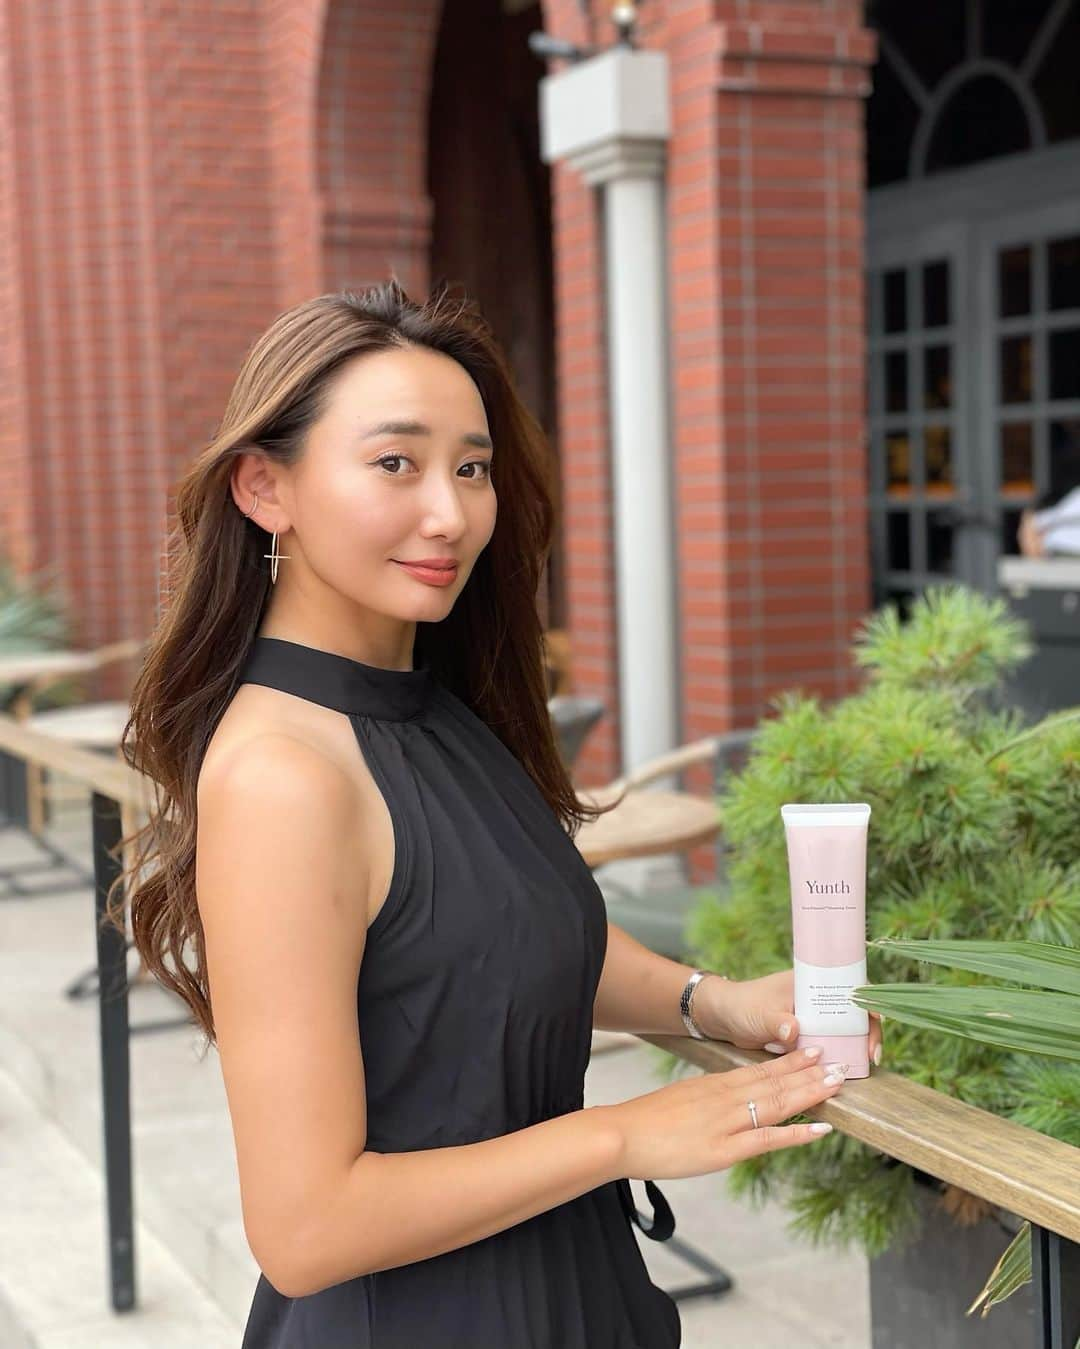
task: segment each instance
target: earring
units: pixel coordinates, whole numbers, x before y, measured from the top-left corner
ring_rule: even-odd
[[[271,575],[272,583],[276,584],[278,569],[278,562],[282,559],[289,560],[289,555],[282,555],[277,552],[277,541],[278,535],[275,531],[272,536],[272,553],[263,556],[271,559]]]
[[[286,563],[290,560],[289,553],[278,553],[278,537],[275,533],[270,546],[270,552],[262,554],[270,559],[270,578],[273,584],[278,584],[278,563],[283,559]],[[240,513],[246,520],[251,518],[259,504],[259,492],[252,492],[255,499],[251,504],[251,510],[241,510]]]

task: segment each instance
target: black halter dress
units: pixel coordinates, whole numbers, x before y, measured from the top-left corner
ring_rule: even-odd
[[[345,713],[391,815],[396,855],[387,898],[369,929],[358,979],[358,1022],[365,1067],[369,1147],[384,1153],[440,1148],[490,1139],[583,1107],[583,1080],[590,1053],[592,1007],[605,955],[607,930],[603,897],[579,851],[520,762],[486,724],[424,666],[404,671],[372,666],[324,650],[276,638],[256,637],[241,676]],[[657,1212],[651,1227],[640,1221],[626,1180],[606,1184],[488,1237],[431,1258],[354,1278],[307,1296],[287,1298],[259,1275],[241,1349],[674,1349],[682,1340],[677,1306],[649,1277],[631,1223],[660,1240],[671,1233],[670,1211],[654,1185],[646,1185]]]

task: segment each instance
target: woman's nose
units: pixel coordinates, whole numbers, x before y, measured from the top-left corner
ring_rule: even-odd
[[[437,523],[440,527],[439,532],[449,535],[457,535],[463,530],[467,522],[467,516],[461,501],[458,489],[451,483],[438,482],[433,485],[426,499],[426,511],[429,521]]]

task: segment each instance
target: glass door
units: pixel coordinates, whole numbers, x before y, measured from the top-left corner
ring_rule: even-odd
[[[1018,553],[1017,533],[1021,512],[1080,483],[1080,148],[1071,144],[875,191],[868,196],[868,441],[875,603],[908,597],[937,580],[954,579],[996,595],[1000,556]]]
[[[999,553],[1017,554],[1017,529],[1023,508],[1038,504],[1048,493],[1053,500],[1080,483],[1080,199],[1004,217],[980,229],[978,247],[982,309],[986,314],[981,355],[986,454],[985,485],[997,521],[996,542]]]
[[[977,564],[971,536],[992,526],[975,486],[977,475],[971,459],[970,410],[965,394],[970,385],[970,334],[965,303],[969,271],[968,230],[951,225],[909,232],[870,247],[868,275],[869,450],[871,531],[876,604],[892,597],[904,601],[934,581],[958,576],[971,581]]]

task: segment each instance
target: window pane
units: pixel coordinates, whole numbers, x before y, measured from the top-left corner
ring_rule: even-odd
[[[1055,399],[1080,398],[1080,329],[1074,328],[1050,333],[1050,398]]]
[[[950,407],[952,402],[951,393],[951,348],[947,346],[926,347],[924,354],[924,402],[927,409]]]
[[[888,555],[888,565],[890,570],[909,570],[911,565],[910,532],[910,518],[907,512],[889,512],[887,516]]]
[[[999,251],[999,313],[1001,317],[1012,317],[1026,315],[1031,312],[1031,251],[1028,245]]]
[[[904,350],[885,353],[885,403],[887,412],[906,412],[908,407],[907,354]]]
[[[953,480],[951,446],[951,428],[947,426],[926,426],[925,434],[926,495],[951,495],[953,490]]]
[[[903,268],[886,272],[883,279],[884,285],[884,332],[890,333],[907,331],[906,274]]]
[[[937,115],[927,150],[926,169],[928,174],[957,168],[999,156],[1022,152],[1031,148],[1031,129],[1023,106],[1013,88],[995,73],[972,74],[956,87]]]
[[[927,523],[928,570],[951,574],[953,558],[953,540],[954,532],[952,527],[935,519],[934,512],[930,512]]]
[[[949,265],[947,260],[923,265],[923,327],[929,328],[949,325]]]
[[[1049,427],[1049,481],[1047,485],[1046,504],[1054,504],[1075,488],[1080,486],[1080,418],[1065,418],[1052,421]]]
[[[1049,242],[1048,250],[1049,298],[1049,309],[1054,310],[1080,308],[1080,236],[1073,237]]]
[[[889,590],[886,598],[897,606],[901,622],[907,622],[910,618],[917,596],[913,592],[907,591]]]
[[[888,495],[908,495],[910,491],[910,444],[908,432],[904,430],[887,432],[885,437],[886,457],[887,464],[886,479]]]
[[[1034,493],[1033,425],[1029,422],[1003,423],[1000,429],[1001,447],[1001,491],[1007,493]]]
[[[1006,404],[1027,402],[1031,401],[1031,352],[1032,340],[1029,335],[1003,338],[1000,343],[1000,368],[1001,402]]]
[[[1018,555],[1020,551],[1018,540],[1018,531],[1022,512],[1021,508],[1006,508],[1002,510],[1001,529],[1001,551],[1008,555]]]

